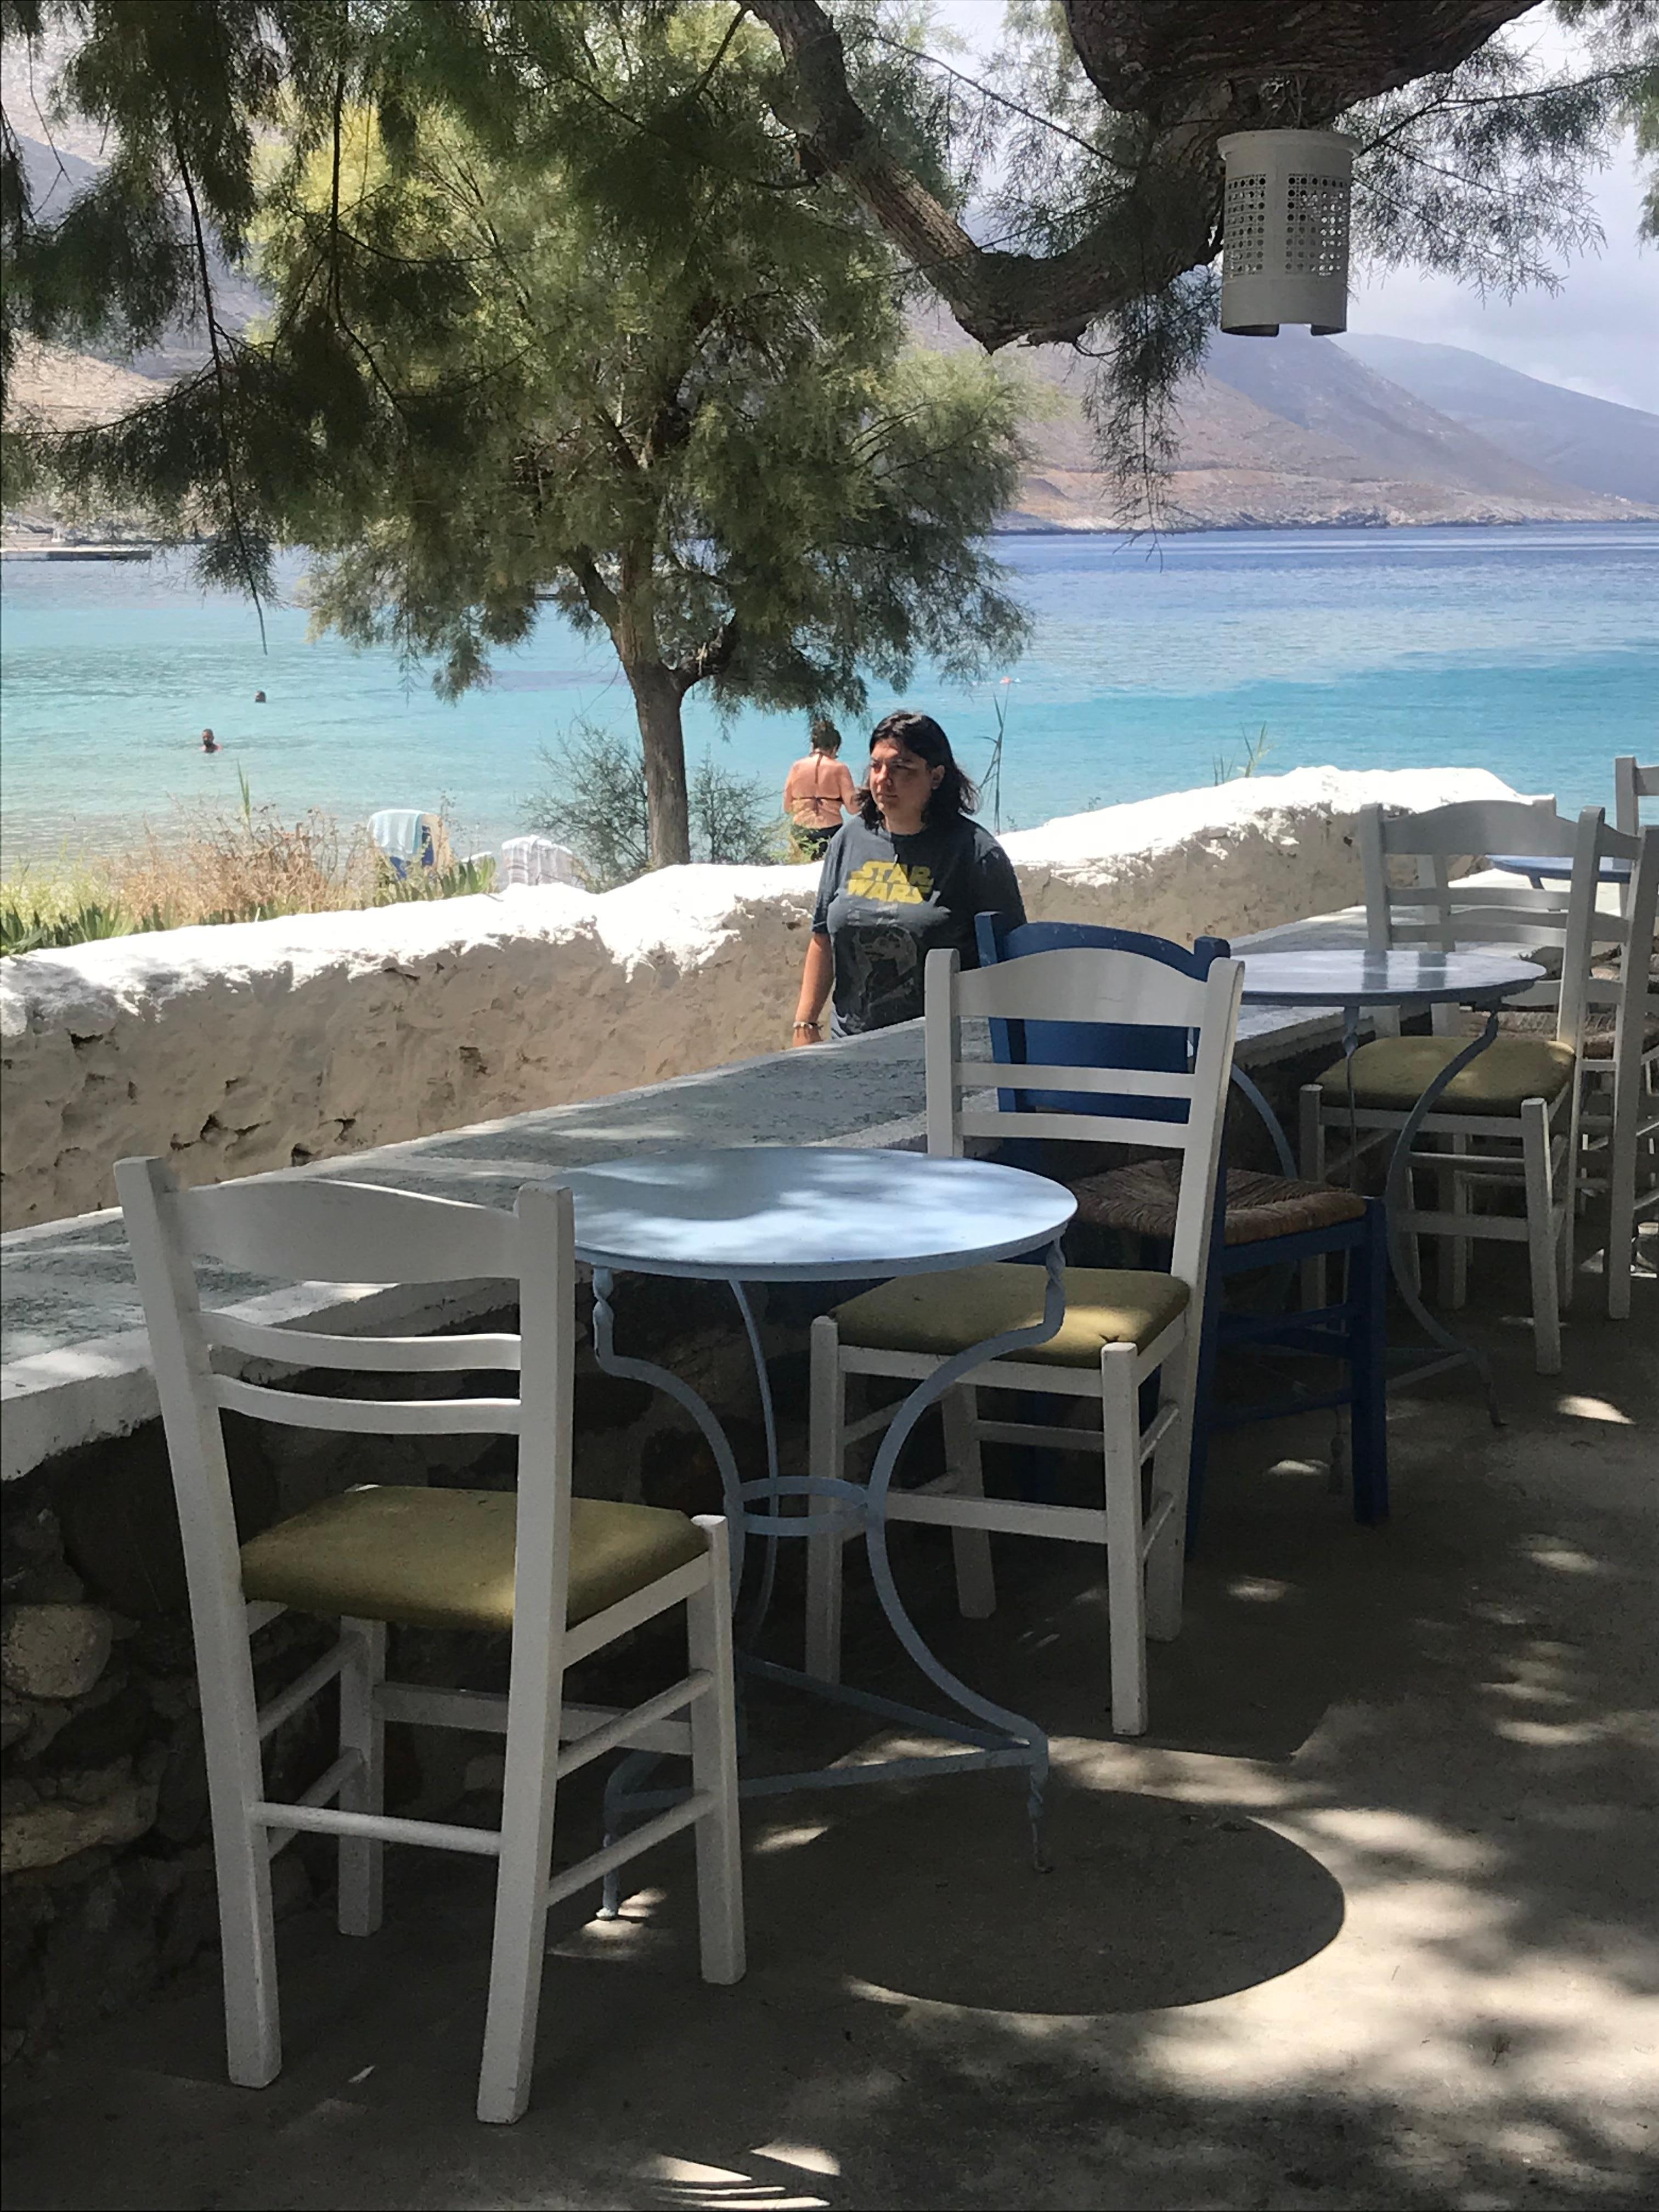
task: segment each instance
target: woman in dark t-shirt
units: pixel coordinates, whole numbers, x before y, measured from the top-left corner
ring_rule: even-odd
[[[859,813],[837,832],[825,855],[792,1037],[796,1047],[820,1042],[825,998],[833,1000],[832,1033],[839,1037],[884,1028],[922,1014],[926,955],[940,947],[955,947],[965,968],[976,965],[974,916],[988,910],[1014,926],[1026,919],[1013,866],[994,838],[968,816],[977,793],[954,758],[943,729],[929,716],[900,710],[884,718],[871,734],[869,772]]]

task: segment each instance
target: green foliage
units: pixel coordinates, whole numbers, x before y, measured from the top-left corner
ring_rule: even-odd
[[[446,867],[416,870],[399,878],[386,869],[375,889],[374,903],[379,906],[488,894],[495,890],[498,864],[492,855],[472,856]]]
[[[1261,771],[1262,763],[1274,747],[1263,723],[1254,738],[1246,732],[1243,733],[1243,750],[1241,756],[1217,754],[1212,758],[1212,785],[1218,787],[1233,781],[1252,778]]]
[[[769,35],[726,0],[596,0],[579,9],[530,0],[322,8],[319,0],[207,0],[229,59],[155,41],[100,0],[87,0],[71,94],[161,177],[162,124],[185,112],[203,143],[190,174],[204,222],[227,248],[253,247],[276,310],[258,337],[212,329],[213,360],[122,422],[37,444],[65,497],[161,509],[180,537],[200,530],[202,573],[269,589],[270,546],[283,538],[315,550],[314,617],[357,643],[391,642],[450,697],[485,679],[492,652],[522,641],[549,599],[580,628],[609,635],[636,695],[659,860],[687,850],[680,701],[703,683],[720,706],[864,708],[868,682],[902,690],[921,656],[963,676],[1018,650],[1026,626],[982,540],[1018,483],[1020,395],[985,361],[905,356],[897,258],[840,186],[807,176],[772,106],[781,63]],[[16,240],[21,325],[67,331],[88,283],[75,239],[24,223]],[[945,142],[944,112],[906,106],[913,65],[885,49],[868,53],[860,82],[925,170]],[[188,253],[118,279],[76,329],[122,300],[132,333],[187,303]],[[143,228],[100,200],[83,217],[89,236]]]
[[[592,889],[602,892],[641,876],[652,866],[644,763],[640,744],[581,719],[556,744],[539,749],[544,780],[524,803],[526,828],[556,839],[574,852]],[[690,780],[691,858],[701,864],[759,865],[790,858],[786,826],[774,816],[768,787],[723,767],[706,754]]]
[[[12,903],[0,908],[0,956],[53,949],[131,933],[137,925],[120,911],[96,903],[85,903],[64,913],[45,915],[34,908],[24,912]]]

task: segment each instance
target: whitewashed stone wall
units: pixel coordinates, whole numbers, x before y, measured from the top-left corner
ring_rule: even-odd
[[[161,1153],[191,1183],[216,1181],[655,1082],[777,1048],[787,1041],[817,881],[811,869],[694,867],[665,871],[596,899],[557,885],[453,901],[150,934],[10,958],[0,969],[0,1068],[5,1082],[0,1221],[8,1229],[112,1204],[113,1162],[129,1152]],[[1368,801],[1408,808],[1514,794],[1485,771],[1452,770],[1355,775],[1310,769],[1068,817],[1007,838],[1032,915],[1133,926],[1187,940],[1205,931],[1237,935],[1352,903],[1360,896],[1352,817]]]

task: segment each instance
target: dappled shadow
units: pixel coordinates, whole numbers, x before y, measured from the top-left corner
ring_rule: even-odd
[[[552,1936],[533,2108],[514,2130],[481,2130],[471,2118],[487,1966],[490,1884],[483,1867],[393,1854],[387,1929],[369,1943],[344,1943],[313,1911],[282,1929],[287,2071],[259,2097],[224,2087],[216,1992],[206,1971],[42,2075],[15,2123],[8,2173],[15,2204],[826,2206],[1632,2206],[1653,2201],[1653,1837],[1651,1575],[1657,1285],[1639,1283],[1638,1316],[1622,1329],[1595,1320],[1592,1285],[1570,1326],[1565,1377],[1532,1376],[1526,1340],[1492,1312],[1474,1322],[1498,1350],[1510,1428],[1494,1432],[1464,1376],[1396,1400],[1394,1520],[1362,1530],[1326,1486],[1319,1419],[1237,1432],[1219,1452],[1182,1637],[1152,1654],[1153,1735],[1111,1740],[1097,1563],[1080,1548],[999,1543],[1002,1610],[984,1624],[955,1619],[945,1542],[920,1529],[894,1545],[902,1588],[949,1664],[1055,1734],[1048,1875],[1031,1871],[1019,1781],[1007,1774],[794,1797],[748,1808],[750,1975],[728,1991],[697,1981],[691,1855],[682,1839],[645,1863],[623,1920],[606,1928],[568,1907]],[[820,1709],[780,1698],[756,1708],[768,1756],[845,1749]],[[593,1841],[595,1786],[585,1777],[561,1796],[562,1856]],[[857,1616],[848,1659],[889,1691],[915,1687]]]

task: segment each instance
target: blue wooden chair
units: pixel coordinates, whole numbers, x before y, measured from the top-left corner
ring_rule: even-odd
[[[1373,1523],[1388,1515],[1385,1318],[1387,1257],[1383,1204],[1331,1186],[1231,1167],[1218,1179],[1216,1224],[1200,1346],[1188,1499],[1188,1548],[1195,1544],[1211,1431],[1235,1424],[1347,1405],[1355,1519]],[[993,1022],[993,1055],[1011,1064],[1169,1067],[1179,1044],[1167,1028],[1130,1033],[1101,1025]],[[1011,927],[988,913],[975,918],[981,965],[1062,947],[1121,948],[1159,959],[1182,975],[1200,978],[1230,948],[1223,939],[1200,938],[1191,951],[1152,935],[1087,924],[1039,922]],[[1079,1200],[1078,1222],[1162,1244],[1172,1236],[1179,1180],[1162,1158],[1067,1181]],[[1219,1349],[1244,1344],[1341,1359],[1347,1379],[1329,1393],[1286,1395],[1238,1404],[1217,1401],[1213,1387]],[[1346,1291],[1340,1302],[1298,1310],[1253,1314],[1224,1311],[1224,1283],[1243,1273],[1286,1267],[1339,1253],[1347,1257]],[[1180,1105],[1107,1095],[998,1094],[1006,1109],[1097,1113],[1103,1120],[1180,1112]],[[1042,1147],[1021,1144],[1017,1164],[1039,1165]]]

